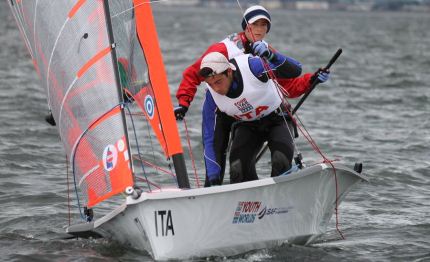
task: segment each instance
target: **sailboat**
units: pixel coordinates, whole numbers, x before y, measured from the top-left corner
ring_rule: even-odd
[[[310,244],[326,231],[330,218],[353,185],[368,179],[358,171],[337,163],[318,163],[289,174],[247,182],[206,188],[191,186],[171,99],[150,2],[146,0],[39,0],[31,1],[9,0],[9,4],[37,72],[47,93],[49,107],[54,119],[72,171],[76,195],[75,200],[81,221],[77,223],[69,223],[66,232],[74,236],[111,238],[131,247],[148,251],[155,260],[179,259],[212,256],[230,256],[257,249],[272,247],[283,243]],[[154,182],[158,177],[158,173],[152,176],[144,168],[148,168],[137,134],[136,115],[150,123],[152,136],[157,138],[161,153],[153,157],[168,161],[175,187],[163,187]],[[109,210],[99,217],[95,209],[100,206]],[[131,104],[140,110],[140,115],[131,110]]]

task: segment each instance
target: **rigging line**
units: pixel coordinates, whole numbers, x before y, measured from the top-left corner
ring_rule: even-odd
[[[169,146],[168,146],[166,137],[163,125],[160,120],[159,127],[163,138],[163,139],[165,142],[165,146],[163,149],[165,152],[167,156],[167,159],[171,159],[169,152]],[[147,65],[147,76],[148,80],[147,82],[151,83],[151,87],[152,85],[152,81],[150,71],[152,70],[149,68],[149,64],[147,60],[146,55],[143,49],[142,49],[144,57],[145,62]],[[154,99],[154,106],[157,108],[159,108],[157,99]],[[158,109],[157,111],[157,115],[159,119],[161,119],[160,113]],[[141,46],[141,43],[139,37],[137,36],[138,41]]]
[[[338,227],[338,186],[336,173],[335,168],[331,161],[324,155],[314,140],[307,131],[306,129],[305,129],[307,134],[309,135],[309,138],[307,137],[306,136],[298,124],[297,126],[302,133],[315,150],[322,156],[325,162],[327,161],[332,165],[334,172],[336,187],[336,205],[335,209],[336,219],[336,228],[342,238],[343,239],[345,238]],[[276,79],[276,77],[270,67],[266,64],[264,60],[262,60],[263,66],[264,68],[268,67],[268,77],[274,82],[276,87],[278,90],[278,96],[279,94],[279,89],[283,90],[282,89]],[[295,121],[292,114],[289,109],[288,111],[287,109],[288,114],[294,123]],[[285,97],[281,96],[280,95],[281,100],[287,104],[285,105],[289,105],[289,104]],[[237,0],[238,5],[242,12],[243,15],[244,13],[239,0]],[[248,27],[249,24],[245,17],[246,16],[243,16]],[[252,36],[255,42],[255,38],[252,32],[253,31],[250,31]],[[304,126],[302,122],[300,120],[300,122],[303,126],[303,128],[305,128]],[[284,120],[287,125],[286,120],[284,116]],[[295,145],[294,141],[294,137],[292,137],[293,138],[293,142]],[[273,80],[272,78],[273,75]]]
[[[120,104],[118,104],[113,107],[105,112],[100,116],[96,119],[90,123],[90,124],[77,138],[71,149],[70,153],[71,157],[70,162],[72,165],[73,175],[74,173],[74,160],[76,151],[79,144],[82,139],[89,130],[96,124],[98,124],[98,121],[110,113],[116,108],[122,105]]]
[[[170,159],[169,146],[168,147],[166,136],[164,130],[163,124],[160,121],[160,130],[164,140],[166,142],[165,144],[165,148],[162,148],[165,150],[166,154],[168,157],[168,159]],[[148,66],[148,76],[149,82],[152,82],[151,77],[149,73],[150,69],[149,70],[149,65],[146,59],[146,55],[144,51],[145,61]],[[152,2],[150,1],[148,2],[146,2],[139,5],[129,10],[131,10],[135,8],[144,4],[151,4]],[[159,102],[156,100],[155,99],[154,104],[157,108],[159,108],[157,103]],[[158,117],[161,119],[159,110],[157,110]],[[139,42],[140,44],[140,40],[138,40]],[[155,2],[154,0],[153,2]],[[159,0],[158,2],[160,2]]]
[[[335,181],[335,209],[336,225],[336,229],[339,234],[344,241],[345,239],[339,227],[339,215],[338,210],[339,204],[338,200],[339,196],[338,187],[338,181],[337,176],[336,169],[334,166],[333,161],[329,161],[328,163],[332,166],[333,170],[334,177]]]
[[[290,110],[291,106],[289,103],[283,96],[282,88],[276,88],[278,96],[281,98],[281,104],[278,108],[280,109],[283,119],[283,120],[287,127],[289,133],[292,139],[292,141],[294,148],[293,150],[298,154],[300,153],[300,150],[296,142],[295,141],[295,136],[290,129],[287,118],[286,117],[283,109],[283,105],[285,105],[286,109],[287,109],[286,112],[288,116],[293,124],[297,124]]]
[[[263,59],[261,59],[263,66],[266,70],[267,77],[271,79],[274,83],[278,91],[278,95],[281,99],[283,103],[284,103],[288,106],[290,105],[289,103],[284,96],[281,95],[283,89],[280,85],[277,80],[276,75],[274,75],[273,71]],[[324,159],[326,159],[325,157],[312,138],[308,141],[313,147],[317,149],[319,153],[323,156]],[[239,0],[237,0],[237,3],[243,15],[245,21],[247,25],[248,28],[249,24],[246,18],[245,17],[244,12]],[[286,110],[292,120],[294,123],[294,118],[290,110]],[[255,41],[255,37],[251,29],[250,32],[252,36],[254,41]],[[284,116],[284,120],[287,125],[286,119]],[[293,142],[295,145],[294,140],[294,136],[293,138]],[[300,123],[302,124],[301,120]]]
[[[295,120],[297,120],[300,124],[301,125],[297,125],[303,136],[307,139],[309,143],[312,147],[316,153],[320,154],[321,156],[324,160],[328,160],[328,159],[320,149],[319,147],[308,131],[298,115],[297,114]]]
[[[279,85],[273,72],[273,71],[265,60],[261,59],[263,67],[264,67],[266,71],[265,72],[267,77],[273,81],[274,81],[276,86],[279,88]],[[244,19],[247,26],[246,26],[245,30],[247,30],[249,23],[245,16],[244,12],[239,0],[237,0],[237,3],[242,13],[242,15]],[[249,30],[249,31],[251,34],[253,42],[255,42],[255,36],[250,27]]]
[[[37,13],[38,1],[40,0],[36,0],[34,11],[33,28],[33,36],[34,46],[34,50],[37,50],[36,45],[36,27]]]
[[[21,33],[21,35],[23,39],[29,53],[32,59],[33,61],[34,59],[34,54],[32,49],[30,45],[30,42],[25,31],[25,29],[22,21],[20,15],[19,7],[17,5],[13,5],[14,12],[13,10],[12,12],[14,17],[18,25],[18,27]]]
[[[170,0],[152,0],[154,1],[150,1],[143,3],[140,4],[132,7],[133,8],[130,8],[118,13],[111,16],[111,18],[114,18],[127,12],[131,11],[136,8],[145,4],[152,4],[162,2],[166,2]]]
[[[275,84],[276,87],[282,89],[280,85],[277,80],[277,77],[274,75],[273,71],[263,59],[261,60],[263,65],[263,66],[266,70],[265,72],[267,77],[271,79]],[[249,26],[249,23],[244,14],[244,11],[241,5],[239,0],[237,0],[237,3],[241,11],[247,27]],[[255,42],[255,37],[251,29],[250,28],[250,32],[254,42]],[[282,96],[281,99],[281,100],[285,101],[288,103]]]
[[[156,162],[156,158],[155,154],[154,145],[151,133],[151,129],[149,123],[149,121],[145,121],[148,135],[152,151],[152,153],[153,161]],[[128,96],[132,97],[135,102],[137,99],[137,97],[132,94],[128,89],[125,88],[123,89],[127,96]],[[135,116],[145,116],[145,114],[143,113],[131,113],[131,110],[129,110],[129,113],[130,117]],[[149,162],[144,161],[140,156],[138,160],[142,161],[147,164],[150,165]],[[159,176],[158,170],[159,169],[155,168],[157,176],[158,174]],[[129,103],[130,105],[132,104],[130,103]],[[146,116],[145,119],[147,119]]]
[[[157,175],[159,175],[159,170],[160,170],[175,177],[174,174],[170,173],[170,172],[165,170],[160,167],[156,166],[155,164],[151,164],[150,162],[143,160],[142,156],[138,156],[137,158],[134,154],[133,158],[142,162],[149,166],[153,167],[154,168]],[[149,138],[152,151],[153,161],[156,162],[155,152],[151,134],[150,129],[149,123],[148,121],[144,121],[146,122],[147,133]],[[134,116],[144,116],[144,114],[129,113],[129,115]],[[133,96],[132,96],[135,101],[137,99]],[[126,88],[125,90],[128,92],[128,91]],[[159,188],[161,187],[156,186]]]
[[[73,161],[72,164],[72,168],[73,180],[76,196],[77,201],[77,205],[81,218],[81,219],[86,220],[84,214],[82,212],[80,202],[79,194],[76,182],[76,177],[74,169],[74,156],[74,154],[70,160],[71,161]]]
[[[301,120],[297,115],[296,118],[300,123],[304,130],[304,131],[301,129],[299,125],[297,125],[303,135],[308,141],[312,146],[314,150],[315,151],[320,154],[323,159],[324,164],[325,163],[329,163],[332,167],[334,175],[335,183],[335,209],[336,225],[336,229],[342,239],[345,239],[339,227],[339,214],[338,210],[339,208],[339,204],[338,200],[339,196],[338,182],[336,170],[335,166],[333,164],[333,160],[328,159],[323,153],[318,146],[309,133],[306,128],[303,124]]]
[[[23,22],[24,23],[22,24],[27,23],[27,26],[30,27],[30,23],[29,25],[27,18],[26,20],[26,13],[24,11],[24,0],[23,0],[18,3],[19,4],[21,5],[17,5],[21,7],[21,11],[20,9],[22,16]],[[28,40],[30,46],[31,48],[31,43],[29,39]],[[36,48],[32,51],[35,52],[32,54],[35,54]]]
[[[66,153],[65,157],[66,161],[66,173],[67,181],[66,179],[67,187],[67,197],[68,215],[68,224],[70,227],[71,223],[71,214],[70,197],[70,189],[69,176],[69,172],[68,157]]]
[[[162,190],[161,186],[159,186],[159,185],[155,183],[145,179],[145,178],[140,177],[136,177],[137,180],[140,180],[150,184],[157,188],[158,190]]]
[[[86,220],[84,215],[82,213],[79,197],[79,192],[76,181],[75,162],[75,157],[77,148],[80,142],[85,135],[91,128],[94,125],[101,119],[111,112],[113,110],[119,106],[121,107],[125,104],[121,103],[117,105],[116,105],[112,108],[103,114],[89,125],[85,131],[78,137],[72,148],[70,161],[72,166],[72,170],[74,186],[77,199],[78,207],[82,220]],[[134,123],[133,125],[133,129],[134,127]],[[132,124],[133,122],[133,120],[132,119]]]
[[[151,129],[149,121],[145,118],[146,119],[145,123],[146,121],[147,132],[149,139],[152,151],[152,155],[154,163],[156,162],[155,150],[153,149],[155,149],[154,144],[151,133]],[[158,169],[156,169],[157,176],[159,174],[158,171]]]
[[[185,118],[183,119],[184,121],[185,131],[189,149],[190,157],[191,158],[194,171],[197,187],[198,188],[200,188],[200,184],[195,165],[195,160],[193,156],[190,140],[189,134]]]
[[[266,76],[274,82],[276,88],[278,89],[282,89],[282,88],[278,82],[277,79],[276,75],[273,72],[273,71],[268,64],[264,59],[261,59],[263,67],[265,70],[265,72]],[[249,23],[245,16],[244,11],[241,5],[239,0],[237,0],[237,3],[242,13],[243,19],[244,19],[247,26],[245,29],[246,31],[249,26]],[[251,29],[252,28],[249,28],[249,32],[250,32],[253,39],[253,42],[255,42],[255,37]],[[280,96],[281,100],[286,103],[288,103],[284,97],[282,96]]]
[[[267,77],[272,80],[277,90],[278,95],[280,98],[282,102],[279,108],[280,108],[282,112],[282,105],[285,104],[287,108],[287,111],[290,116],[290,117],[294,123],[293,117],[290,113],[288,108],[291,107],[290,103],[285,99],[287,98],[283,96],[283,94],[288,95],[288,91],[284,90],[282,86],[278,83],[277,78],[273,71],[265,60],[262,57],[261,61]],[[237,0],[237,3],[241,11],[243,18],[244,19],[247,26],[245,29],[246,31],[249,26],[248,20],[246,19],[243,8],[242,7],[239,0]],[[298,153],[300,152],[295,142],[295,138],[291,133],[291,132],[288,127],[288,129],[292,138],[293,143],[295,152]],[[254,41],[255,43],[255,37],[250,27],[249,30]],[[284,115],[283,114],[283,119],[285,124],[288,126],[287,120],[286,119]]]
[[[176,175],[171,172],[162,168],[161,167],[144,160],[143,159],[142,157],[142,161],[147,165],[153,167],[153,168],[161,171],[172,176],[172,177],[176,177],[174,176]],[[134,155],[133,154],[133,159],[140,160],[140,158],[138,156]]]
[[[141,157],[140,148],[138,141],[136,130],[134,122],[133,117],[134,116],[130,115],[130,118],[133,130],[135,141],[139,158],[140,158],[140,162],[142,170],[148,186],[149,191],[152,192],[152,190],[146,173],[143,162]],[[131,114],[131,111],[128,105],[129,104],[123,103],[122,105],[126,108],[129,114]]]
[[[303,125],[301,121],[300,122],[301,125],[297,125],[297,126],[302,134],[311,146],[315,152],[322,156],[322,157],[325,161],[327,158],[322,152],[314,140],[311,136],[309,132],[307,130]]]
[[[151,133],[151,129],[149,121],[144,121],[146,122],[147,132],[149,137],[151,148],[153,161],[156,162],[155,150],[154,149],[154,144]],[[156,167],[156,174],[159,175],[158,169]],[[174,174],[173,176],[175,177]]]

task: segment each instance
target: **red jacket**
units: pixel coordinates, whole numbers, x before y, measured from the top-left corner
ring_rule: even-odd
[[[198,73],[200,69],[201,61],[205,55],[211,52],[218,52],[224,54],[228,58],[228,53],[227,48],[224,43],[219,42],[212,45],[204,52],[202,56],[198,59],[190,66],[183,72],[183,78],[179,86],[176,96],[178,100],[179,105],[189,107],[195,95],[197,88],[204,80]],[[294,98],[298,97],[306,92],[310,86],[310,79],[312,75],[311,73],[307,73],[297,78],[289,79],[282,79],[278,78],[277,81],[289,95],[287,96],[290,98]],[[250,44],[245,36],[244,31],[238,34],[245,48],[245,53],[249,53],[250,48]]]

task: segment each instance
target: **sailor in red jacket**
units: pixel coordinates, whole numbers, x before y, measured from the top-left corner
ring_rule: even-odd
[[[223,40],[210,46],[197,61],[186,69],[183,73],[183,78],[179,86],[176,96],[178,100],[178,105],[175,109],[175,115],[177,120],[182,120],[188,110],[197,90],[197,86],[204,80],[199,74],[201,62],[204,56],[211,52],[218,52],[222,54],[229,60],[239,55],[252,53],[252,44],[257,41],[261,44],[266,44],[263,40],[270,30],[271,24],[271,19],[270,15],[264,7],[256,5],[250,7],[245,11],[242,23],[243,32],[233,34],[228,36]],[[205,186],[209,186],[213,184],[220,184],[223,180],[227,150],[231,126],[235,120],[227,116],[219,117],[223,114],[216,114],[217,108],[209,91],[206,91],[206,96],[203,107],[202,114],[203,119],[202,126],[204,153],[204,157],[206,169],[206,179]],[[312,73],[306,73],[303,76],[291,79],[277,78],[277,81],[288,95],[288,98],[295,98],[305,93],[310,86]],[[208,176],[212,178],[218,177],[209,182]]]

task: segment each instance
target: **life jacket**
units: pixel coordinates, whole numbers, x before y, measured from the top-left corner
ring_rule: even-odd
[[[226,47],[228,55],[228,60],[230,60],[236,57],[245,53],[245,48],[243,44],[243,39],[242,39],[240,34],[236,33],[235,33],[228,36],[223,40],[221,41]]]
[[[238,83],[243,85],[242,92],[238,97],[234,98],[218,94],[208,85],[208,88],[219,110],[239,120],[246,121],[251,121],[259,119],[271,113],[277,109],[282,102],[275,85],[271,79],[266,82],[260,81],[251,71],[248,61],[249,55],[240,55],[232,60],[237,64],[236,70],[238,70],[235,77],[243,79]]]

